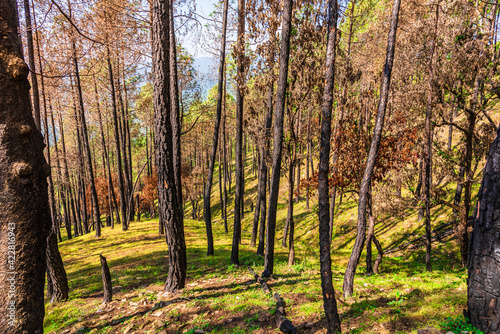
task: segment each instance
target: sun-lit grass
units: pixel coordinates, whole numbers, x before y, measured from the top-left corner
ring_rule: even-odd
[[[364,275],[365,252],[361,257],[355,282],[355,293],[351,299],[345,300],[341,295],[343,273],[354,242],[357,204],[353,198],[346,195],[341,206],[336,213],[332,247],[332,261],[333,281],[343,325],[343,333],[409,333],[429,325],[437,327],[447,317],[461,314],[466,302],[466,271],[460,268],[455,241],[433,245],[433,273],[426,273],[423,249],[384,257],[379,275]],[[46,333],[60,333],[65,329],[87,326],[91,333],[118,333],[141,317],[152,317],[147,314],[129,318],[128,303],[155,303],[168,271],[167,245],[163,236],[158,236],[158,219],[130,223],[130,230],[123,232],[120,226],[103,228],[102,237],[97,239],[91,233],[59,244],[70,283],[70,297],[68,301],[52,305],[47,302],[45,329]],[[185,219],[185,228],[188,253],[188,270],[187,287],[182,293],[182,310],[176,305],[166,306],[162,320],[167,328],[183,326],[179,333],[201,328],[216,333],[248,333],[265,326],[273,327],[274,300],[265,295],[249,274],[245,266],[237,267],[230,265],[232,230],[232,219],[228,220],[230,233],[224,234],[223,219],[215,215],[214,232],[215,256],[206,257],[205,227],[203,222]],[[305,208],[305,199],[295,204],[296,240],[296,265],[289,267],[287,263],[288,250],[280,246],[286,214],[286,190],[281,194],[277,222],[275,269],[274,279],[268,283],[272,291],[281,293],[287,305],[287,316],[297,326],[311,323],[317,331],[324,318],[319,272],[317,202],[312,197],[310,210]],[[383,217],[377,221],[376,232],[384,248],[404,242],[412,235],[418,235],[423,231],[416,212],[409,212],[404,218]],[[106,256],[110,267],[114,287],[121,287],[121,292],[115,294],[116,308],[112,318],[119,320],[117,324],[107,325],[110,319],[102,320],[95,313],[100,307],[102,287],[99,254]],[[255,255],[255,249],[250,247],[251,227],[254,212],[246,212],[242,229],[243,242],[240,248],[240,261],[242,265],[251,265],[259,274],[263,267],[263,258]],[[256,194],[256,178],[247,168],[246,206],[247,211]],[[446,209],[436,208],[433,214],[445,221],[450,213]],[[218,186],[214,186],[213,205],[218,206]],[[197,312],[186,320],[182,320],[187,312]],[[185,217],[190,217],[191,208],[187,204]],[[234,322],[228,328],[226,322],[233,318]]]

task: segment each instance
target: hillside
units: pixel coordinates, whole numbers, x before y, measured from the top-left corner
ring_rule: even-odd
[[[69,300],[55,305],[47,304],[45,327],[46,333],[194,333],[197,328],[212,333],[262,333],[277,332],[274,317],[275,301],[270,297],[265,295],[245,266],[249,265],[260,275],[264,259],[255,255],[255,250],[250,247],[250,237],[252,213],[246,212],[239,260],[244,264],[238,268],[229,264],[232,232],[225,234],[220,216],[214,218],[215,257],[206,257],[205,227],[203,221],[185,220],[188,255],[188,272],[187,287],[179,295],[162,297],[161,293],[167,272],[167,247],[163,236],[158,236],[157,219],[131,223],[129,231],[123,232],[119,227],[103,229],[103,238],[96,239],[89,234],[59,244],[67,272],[71,291]],[[447,317],[455,317],[461,314],[466,302],[466,271],[460,268],[454,241],[433,244],[433,273],[425,272],[424,250],[420,249],[383,257],[380,275],[364,276],[364,252],[356,276],[354,297],[346,301],[341,294],[343,272],[354,241],[357,203],[347,195],[336,214],[332,253],[333,275],[343,333],[416,333],[417,329],[430,325],[438,327]],[[268,282],[271,291],[280,293],[286,303],[287,317],[304,333],[324,333],[322,300],[319,272],[316,202],[312,198],[310,210],[306,210],[304,199],[295,205],[296,233],[296,265],[289,267],[287,263],[288,250],[281,248],[282,231],[286,214],[286,192],[282,191],[280,198],[277,229],[275,275]],[[406,212],[404,219],[388,218],[378,222],[376,231],[384,248],[404,243],[422,230],[415,212]],[[111,272],[115,294],[112,303],[102,307],[102,286],[99,253],[107,257]],[[247,205],[255,194],[255,178],[247,167]],[[438,206],[433,212],[434,218],[444,220],[448,211]],[[213,192],[213,215],[218,215],[218,192]],[[186,217],[190,217],[191,208],[187,206]]]

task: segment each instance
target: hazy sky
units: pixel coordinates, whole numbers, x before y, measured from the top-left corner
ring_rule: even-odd
[[[196,4],[196,13],[200,15],[198,18],[203,26],[207,23],[202,17],[206,17],[213,11],[218,0],[195,0]],[[209,57],[210,55],[205,52],[200,46],[200,42],[194,38],[189,38],[189,39],[181,41],[182,46],[186,48],[190,54],[194,54],[196,58],[201,57]]]

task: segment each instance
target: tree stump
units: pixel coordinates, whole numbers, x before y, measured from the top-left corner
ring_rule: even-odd
[[[108,303],[112,301],[112,288],[110,271],[105,257],[103,257],[101,253],[100,256],[99,254],[100,258],[102,273],[103,287],[104,298],[103,296],[103,303]]]

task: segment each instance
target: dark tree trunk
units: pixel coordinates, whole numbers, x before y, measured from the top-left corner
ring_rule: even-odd
[[[338,5],[336,0],[330,0],[328,4],[328,37],[326,51],[326,68],[325,83],[322,102],[321,136],[320,141],[320,155],[318,181],[319,221],[320,269],[324,308],[327,322],[327,333],[341,333],[341,327],[340,319],[338,314],[334,290],[332,280],[330,248],[331,250],[331,240],[329,236],[329,213],[329,183],[328,179],[330,167],[331,116],[332,112],[336,52],[335,47],[337,32]]]
[[[244,66],[245,46],[244,36],[245,30],[245,17],[246,13],[245,6],[245,0],[238,0],[238,37],[237,46],[238,50],[237,63],[237,70],[236,109],[236,142],[235,163],[236,167],[235,174],[236,187],[235,192],[235,198],[234,221],[231,260],[231,264],[239,264],[239,245],[241,238],[242,201],[243,195],[243,188],[244,186],[242,178],[243,174],[243,154],[242,150],[243,140],[243,105],[244,99],[243,95],[244,75]]]
[[[125,187],[123,175],[122,161],[121,157],[120,140],[120,135],[118,119],[117,107],[116,100],[115,85],[113,75],[113,70],[111,62],[109,46],[107,46],[107,61],[111,91],[111,97],[113,118],[115,138],[116,155],[117,167],[117,175],[119,192],[119,196],[122,220],[122,230],[126,231],[128,228],[126,221],[126,217],[127,213],[126,208],[126,204]]]
[[[432,271],[431,258],[431,247],[432,241],[430,208],[431,204],[430,197],[430,193],[432,173],[431,163],[432,159],[432,127],[431,122],[432,114],[434,81],[433,62],[437,32],[437,27],[439,16],[439,6],[436,4],[436,12],[434,30],[434,35],[432,40],[430,57],[428,67],[428,90],[425,126],[424,164],[423,185],[423,199],[425,206],[425,220],[426,242],[426,268],[428,272]]]
[[[258,199],[260,203],[261,218],[259,232],[259,240],[257,252],[257,255],[262,255],[264,254],[266,223],[266,204],[268,176],[268,168],[267,164],[269,157],[269,152],[271,132],[272,125],[273,107],[274,82],[273,79],[272,71],[270,71],[268,94],[267,109],[265,121],[264,125],[265,133],[263,144],[261,148],[261,156],[259,168],[259,177],[262,176],[259,182],[261,183],[259,188]],[[274,64],[274,53],[272,53],[268,60],[269,64],[269,68],[272,68]],[[275,32],[271,30],[271,40],[270,45],[274,41]]]
[[[47,273],[50,278],[51,286],[51,303],[63,301],[68,299],[69,288],[68,283],[66,272],[64,268],[63,262],[58,247],[56,234],[54,226],[49,233],[47,240],[47,248],[46,252],[47,262]]]
[[[97,85],[96,81],[94,76],[94,81],[95,95],[97,103],[97,109],[101,139],[101,143],[103,152],[104,159],[103,163],[106,167],[105,171],[107,175],[108,190],[109,210],[110,214],[113,214],[113,209],[115,209],[116,217],[117,224],[120,224],[120,216],[115,194],[112,178],[108,152],[105,139],[103,128],[102,116],[101,114],[98,96]],[[112,224],[114,225],[114,221]]]
[[[56,211],[54,193],[54,187],[51,173],[48,178],[49,184],[49,200],[51,207],[51,214],[52,226],[47,239],[46,261],[47,263],[47,274],[50,279],[50,294],[51,302],[58,302],[67,299],[69,290],[67,278],[61,256],[58,248],[57,239],[58,221]],[[41,88],[44,106],[44,127],[47,144],[47,162],[50,167],[51,165],[50,142],[48,126],[47,107],[46,103],[45,90],[43,75],[43,69],[41,65],[40,49],[38,45],[38,56],[41,75]],[[49,285],[47,285],[47,292],[49,289]],[[55,137],[55,128],[53,130],[54,135]]]
[[[263,277],[268,277],[273,274],[274,258],[274,248],[277,210],[279,187],[281,167],[283,138],[283,124],[288,73],[288,68],[290,48],[291,20],[292,16],[293,0],[284,0],[284,8],[282,28],[282,36],[280,54],[280,60],[278,86],[276,105],[276,110],[274,123],[273,160],[272,175],[270,191],[269,210],[267,225],[265,257]]]
[[[0,0],[0,7],[0,108],[0,208],[0,235],[2,235],[0,258],[2,265],[0,272],[0,279],[3,283],[0,287],[0,332],[17,334],[26,333],[34,334],[43,333],[44,303],[44,286],[46,267],[46,250],[47,237],[51,224],[50,219],[47,180],[50,169],[45,160],[43,153],[43,139],[35,124],[31,111],[29,92],[30,86],[28,79],[29,70],[23,59],[21,40],[18,34],[18,20],[16,2],[12,0]]]
[[[67,208],[66,214],[67,216],[67,222],[66,229],[68,240],[72,240],[71,225],[71,220],[76,221],[76,217],[73,199],[72,195],[70,179],[67,160],[64,132],[64,127],[61,114],[59,112],[59,128],[61,135],[62,149],[64,168],[63,184],[64,186],[63,192],[66,191],[68,202],[66,206]],[[69,219],[72,217],[74,219]]]
[[[380,97],[377,115],[372,142],[368,155],[367,163],[361,185],[359,194],[357,228],[357,233],[354,247],[346,269],[343,285],[343,292],[345,297],[351,296],[353,292],[354,277],[364,243],[366,234],[366,212],[368,192],[370,187],[382,133],[389,91],[396,40],[396,34],[401,0],[394,0],[391,18],[390,27],[382,85],[380,91]]]
[[[185,286],[186,271],[187,267],[183,219],[179,208],[179,201],[174,172],[173,147],[173,136],[171,118],[170,82],[169,51],[169,32],[170,26],[169,4],[168,0],[154,0],[152,6],[153,74],[154,90],[153,95],[155,118],[156,163],[158,178],[158,198],[160,218],[165,224],[166,236],[169,258],[169,271],[164,291],[171,292],[177,291]]]
[[[288,179],[289,177],[288,202],[287,219],[287,223],[289,230],[289,246],[288,265],[291,266],[295,264],[294,234],[294,220],[293,216],[294,204],[294,174],[296,157],[294,152],[292,157],[290,158],[289,167],[289,172]],[[299,169],[297,165],[297,170]],[[293,150],[295,151],[295,147]]]
[[[112,287],[110,271],[107,262],[106,258],[104,257],[100,254],[99,257],[100,257],[101,269],[103,285],[103,303],[108,303],[112,301]]]
[[[33,93],[33,108],[35,123],[39,131],[42,131],[41,124],[40,99],[39,94],[37,78],[36,72],[34,52],[33,37],[33,27],[31,23],[31,19],[30,6],[29,0],[24,0],[25,21],[26,27],[26,38],[28,50],[28,57],[30,72],[32,95]]]
[[[259,195],[261,192],[262,182],[261,178],[262,178],[261,172],[260,174],[259,172],[258,177],[257,193],[253,222],[252,226],[251,247],[255,247],[256,245],[257,235],[258,231],[258,227],[260,212],[261,201],[260,200]],[[252,166],[253,166],[255,162],[253,160]],[[259,164],[259,161],[256,163]],[[261,159],[256,159],[259,160]]]
[[[170,72],[171,113],[172,133],[173,139],[172,141],[174,154],[173,159],[174,175],[176,184],[178,203],[179,208],[178,209],[182,216],[184,216],[181,176],[181,133],[182,131],[180,117],[179,92],[178,84],[177,51],[175,35],[174,16],[173,11],[174,0],[170,0],[169,5],[170,9],[169,13],[170,17],[169,18],[171,26],[169,33]]]
[[[91,152],[89,142],[84,108],[82,90],[80,81],[80,77],[76,52],[75,42],[72,41],[73,63],[75,74],[75,79],[77,91],[78,103],[78,110],[80,114],[79,121],[80,119],[80,128],[83,141],[83,148],[87,165],[88,172],[90,183],[90,190],[93,208],[96,236],[97,237],[101,237],[101,231],[100,214],[98,198],[95,183]]]
[[[500,333],[500,309],[499,305],[500,293],[497,280],[500,275],[500,217],[498,213],[500,209],[500,202],[497,197],[500,192],[500,131],[497,131],[497,136],[490,148],[483,174],[483,178],[479,192],[477,205],[474,215],[473,231],[471,235],[471,247],[468,262],[468,299],[467,304],[469,317],[472,324],[482,331],[495,334]]]
[[[214,255],[214,251],[212,227],[211,206],[211,193],[213,181],[213,174],[217,150],[217,146],[219,142],[219,131],[222,111],[223,95],[223,85],[224,77],[225,57],[226,35],[228,8],[228,0],[224,0],[224,4],[223,19],[221,44],[219,64],[218,91],[217,100],[216,115],[214,129],[212,145],[209,165],[207,179],[204,195],[204,217],[207,235],[207,255],[209,256]]]

